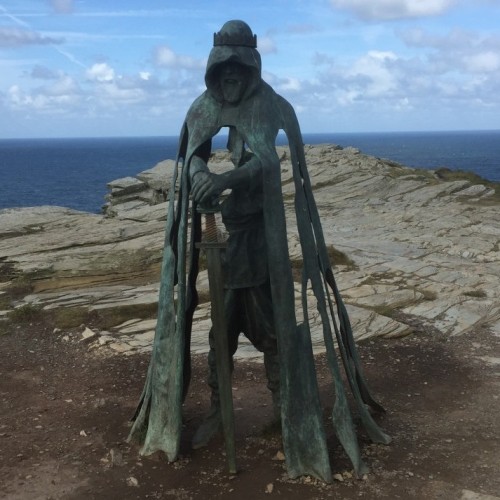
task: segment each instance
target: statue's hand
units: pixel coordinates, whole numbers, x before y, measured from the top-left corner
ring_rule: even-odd
[[[214,201],[226,188],[224,177],[220,175],[204,172],[199,172],[194,176],[192,184],[192,196],[197,203],[203,204],[207,204]]]

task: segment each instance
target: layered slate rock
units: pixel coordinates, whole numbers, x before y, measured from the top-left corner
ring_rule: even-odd
[[[337,282],[346,301],[356,338],[395,337],[426,330],[449,335],[463,334],[475,328],[488,328],[500,336],[500,238],[499,199],[494,185],[457,178],[449,181],[431,171],[411,169],[390,161],[365,155],[353,148],[342,148],[332,145],[306,146],[306,157],[325,234],[336,270]],[[33,304],[47,311],[76,307],[98,312],[130,309],[131,317],[106,327],[95,346],[103,346],[116,352],[142,352],[150,349],[155,319],[132,316],[142,307],[154,312],[157,302],[159,273],[163,244],[166,207],[173,162],[168,160],[131,178],[120,179],[109,184],[108,204],[104,215],[89,214],[59,207],[40,207],[0,210],[0,318],[5,318],[10,308]],[[287,148],[279,148],[292,266],[300,268],[297,234],[293,208],[293,187]],[[206,352],[210,307],[205,301],[196,313],[192,344],[195,352]],[[9,302],[9,291],[19,280],[30,281],[30,291]],[[217,173],[232,167],[228,155],[217,151],[212,158]],[[238,356],[258,357],[252,346],[242,341]],[[202,299],[208,300],[206,272],[201,272],[199,282]],[[313,336],[322,335],[315,325],[314,300],[310,297]]]

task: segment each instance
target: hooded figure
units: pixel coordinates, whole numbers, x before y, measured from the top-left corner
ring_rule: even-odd
[[[205,78],[207,89],[191,106],[182,129],[177,164],[171,186],[161,278],[158,319],[148,375],[129,438],[141,442],[143,455],[163,450],[171,462],[178,457],[182,421],[181,406],[188,389],[190,376],[190,338],[193,314],[197,304],[196,282],[201,228],[198,208],[212,206],[225,189],[232,192],[221,205],[222,218],[230,235],[226,255],[226,279],[225,305],[231,356],[236,349],[238,334],[242,331],[264,354],[266,370],[275,408],[281,416],[283,442],[288,473],[293,478],[308,473],[330,483],[331,473],[313,355],[307,308],[307,290],[313,290],[322,324],[324,342],[335,393],[332,416],[335,433],[352,462],[355,471],[359,476],[367,470],[362,461],[340,369],[343,365],[362,425],[373,442],[388,443],[391,439],[379,429],[368,410],[384,411],[371,397],[363,376],[347,313],[334,279],[308,174],[300,130],[293,108],[261,78],[261,61],[251,29],[243,21],[228,21],[214,37],[214,46],[209,56]],[[295,213],[303,257],[301,322],[297,321],[293,280],[288,251],[285,215],[281,186],[281,169],[275,146],[278,130],[283,130],[288,138],[295,188]],[[224,126],[229,128],[228,146],[235,169],[220,175],[210,173],[207,165],[211,150],[211,140]],[[193,446],[205,445],[219,425],[217,388],[212,348],[209,356],[212,405],[209,414],[195,436]],[[188,218],[192,228],[188,237]]]

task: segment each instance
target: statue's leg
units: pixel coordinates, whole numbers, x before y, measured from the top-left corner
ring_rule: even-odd
[[[209,369],[208,380],[208,384],[211,390],[210,408],[203,421],[193,437],[192,444],[193,449],[197,449],[206,446],[210,441],[222,428],[222,422],[216,363],[215,342],[213,328],[209,333],[209,344],[210,348],[208,356],[208,363]],[[236,351],[238,343],[238,337],[241,330],[240,323],[241,314],[239,314],[238,307],[239,303],[237,290],[225,290],[224,304],[227,321],[228,335],[229,362],[231,374],[234,367],[233,356]]]
[[[268,381],[267,387],[270,389],[272,395],[273,407],[273,414],[275,419],[279,421],[281,418],[281,404],[280,381],[280,368],[279,357],[277,353],[275,354],[264,353],[264,361],[266,373]]]
[[[269,282],[260,286],[246,289],[244,295],[245,320],[243,332],[256,348],[260,351],[264,353],[264,363],[268,382],[267,386],[271,392],[273,402],[274,416],[280,420],[281,412],[280,377],[280,364],[279,359],[276,333],[274,327],[273,310],[272,305],[271,292]]]

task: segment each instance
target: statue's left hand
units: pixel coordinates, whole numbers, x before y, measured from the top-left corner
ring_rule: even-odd
[[[226,189],[225,180],[223,176],[216,174],[203,172],[199,172],[194,177],[192,185],[192,196],[197,203],[206,204],[214,200]]]

